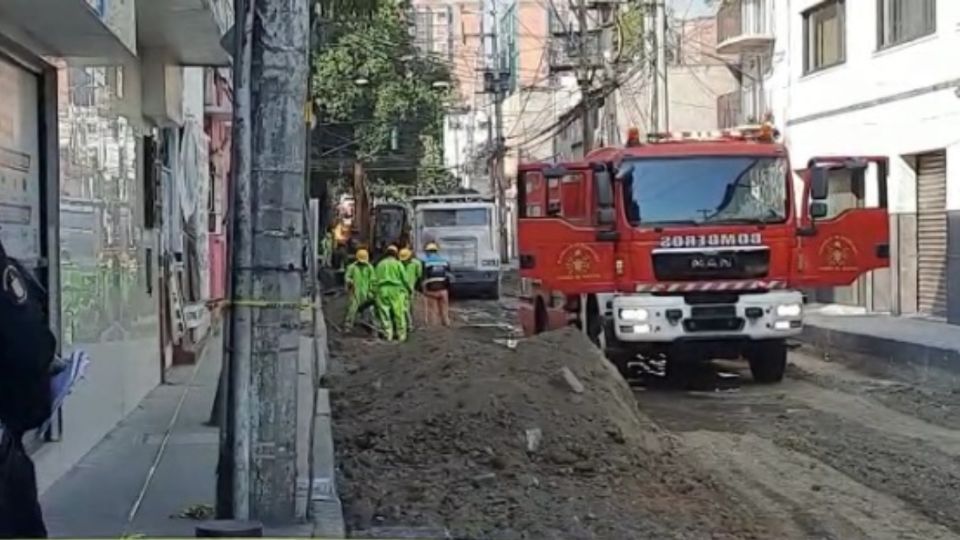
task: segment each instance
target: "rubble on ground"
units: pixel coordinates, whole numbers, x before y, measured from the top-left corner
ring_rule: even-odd
[[[494,331],[462,328],[418,329],[407,344],[397,345],[356,338],[336,338],[332,344],[335,362],[330,382],[339,473],[338,488],[344,504],[347,527],[356,534],[382,527],[445,527],[453,538],[609,539],[662,538],[757,538],[766,536],[743,505],[684,459],[673,438],[638,411],[629,386],[581,333],[566,329],[519,341],[513,350],[495,342]]]

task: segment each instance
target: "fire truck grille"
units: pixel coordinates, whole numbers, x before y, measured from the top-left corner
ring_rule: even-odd
[[[754,279],[766,277],[769,270],[769,249],[750,251],[734,251],[672,252],[668,251],[652,254],[655,278],[659,280],[686,281],[718,279]]]

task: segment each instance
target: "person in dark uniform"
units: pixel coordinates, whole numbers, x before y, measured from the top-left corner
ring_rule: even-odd
[[[0,538],[45,538],[47,533],[39,503],[34,465],[24,447],[22,440],[25,433],[41,426],[52,415],[51,377],[55,368],[56,342],[45,315],[46,293],[30,272],[14,259],[7,256],[0,241],[0,431]]]
[[[431,241],[426,244],[425,249],[426,255],[423,262],[423,271],[422,288],[427,302],[426,317],[428,325],[433,325],[434,319],[447,328],[451,325],[449,313],[449,299],[450,277],[451,271],[449,262],[439,254],[439,247],[437,243]]]

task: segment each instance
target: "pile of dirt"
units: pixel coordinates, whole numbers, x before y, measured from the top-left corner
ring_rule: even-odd
[[[639,412],[629,386],[579,332],[560,331],[517,342],[496,342],[490,332],[464,328],[419,330],[407,344],[397,345],[352,338],[336,338],[331,346],[338,360],[330,381],[340,490],[349,529],[355,533],[375,527],[404,526],[445,527],[456,538],[614,539],[637,538],[753,538],[766,536],[749,509],[683,458],[674,440]]]

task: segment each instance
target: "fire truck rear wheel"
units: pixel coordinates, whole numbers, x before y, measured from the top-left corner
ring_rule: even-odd
[[[745,353],[755,382],[760,383],[777,383],[782,381],[786,370],[788,349],[785,340],[772,340],[753,343]]]

